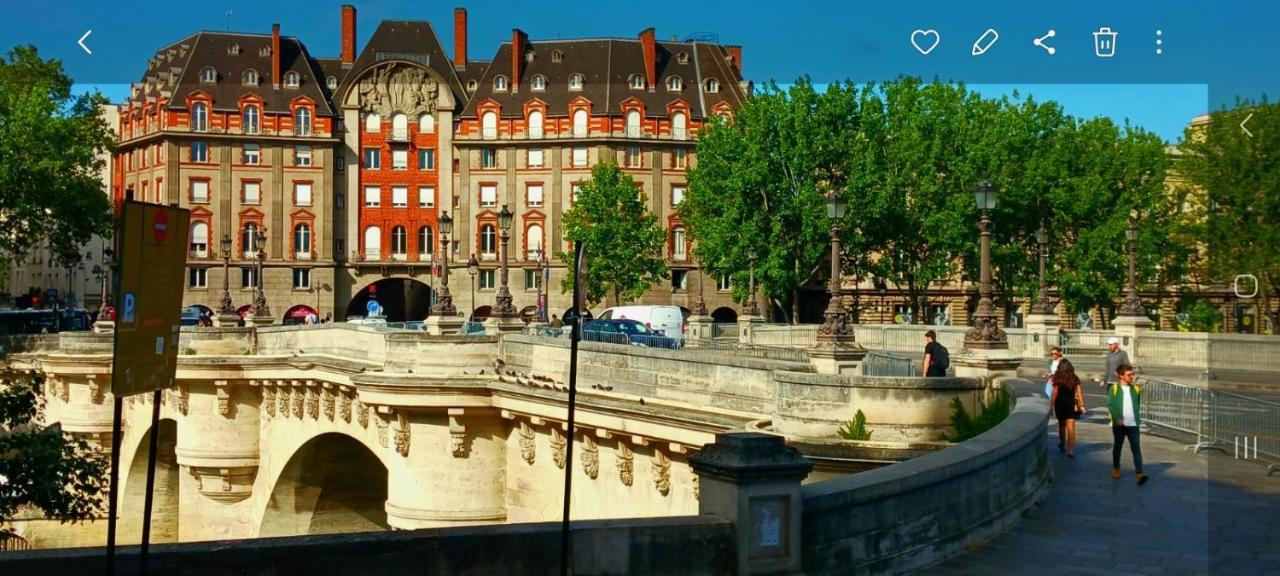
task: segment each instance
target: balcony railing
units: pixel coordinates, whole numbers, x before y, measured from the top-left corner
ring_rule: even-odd
[[[410,135],[407,128],[403,128],[401,129],[393,129],[388,136],[388,141],[395,142],[408,142],[410,139]]]
[[[478,134],[458,134],[454,136],[454,141],[468,141],[472,142],[489,141],[541,141],[624,138],[646,141],[679,142],[691,142],[691,133],[686,130],[662,134],[657,134],[646,132],[634,133],[623,129],[619,130],[582,132],[574,130],[559,132],[554,131],[509,133],[499,132],[495,129],[482,129]]]

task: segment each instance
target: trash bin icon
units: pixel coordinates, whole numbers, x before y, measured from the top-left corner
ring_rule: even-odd
[[[1095,46],[1095,53],[1097,57],[1108,58],[1115,55],[1116,45],[1116,41],[1118,33],[1113,31],[1108,27],[1103,27],[1093,33]]]

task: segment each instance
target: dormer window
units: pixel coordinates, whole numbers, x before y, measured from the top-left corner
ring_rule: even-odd
[[[300,84],[300,76],[297,72],[291,71],[284,74],[284,86],[288,88],[298,88]]]
[[[708,93],[717,93],[719,90],[719,82],[715,79],[708,79],[705,83],[705,91]]]
[[[269,57],[271,54],[271,50],[270,46],[262,46],[259,51],[259,57]]]
[[[239,55],[241,51],[240,47],[237,43],[233,43],[228,47],[227,51],[229,55]]]
[[[200,81],[203,83],[215,83],[217,75],[215,69],[212,67],[206,67],[200,70]]]
[[[467,82],[466,87],[467,92],[475,92],[478,88],[478,81],[472,79]]]
[[[551,61],[554,63],[558,63],[562,62],[564,56],[562,51],[557,49],[552,51],[551,56]]]
[[[689,56],[686,52],[682,52],[678,54],[676,59],[678,64],[688,64],[689,60]]]
[[[583,74],[575,73],[569,77],[568,88],[571,91],[579,91],[583,90],[584,80]]]
[[[667,79],[666,83],[668,91],[681,91],[683,88],[683,82],[681,78],[677,76],[672,76]]]
[[[329,76],[326,80],[326,84],[329,89],[332,90],[337,88],[338,84],[337,78],[333,76]]]
[[[645,89],[646,85],[645,79],[642,75],[638,74],[632,74],[629,78],[629,82],[631,90],[641,90]]]
[[[531,90],[536,91],[544,91],[546,87],[547,80],[545,76],[538,74],[540,75],[534,75],[531,80]]]
[[[259,75],[255,70],[249,69],[244,72],[242,76],[242,83],[247,86],[257,86],[259,83]]]
[[[507,79],[503,76],[498,76],[494,78],[493,85],[493,90],[496,92],[505,92],[508,88]]]

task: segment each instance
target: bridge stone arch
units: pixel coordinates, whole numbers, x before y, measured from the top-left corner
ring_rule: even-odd
[[[325,432],[306,439],[288,457],[272,479],[259,530],[260,537],[371,531],[388,529],[386,506],[389,470],[376,451],[357,438],[341,432]]]
[[[128,464],[121,470],[123,477],[119,523],[120,539],[124,542],[140,542],[146,490],[146,480],[151,434],[158,433],[158,445],[150,538],[153,543],[177,542],[179,538],[180,477],[176,454],[178,422],[170,418],[162,418],[155,430],[144,427],[140,437],[131,443],[132,456],[121,464]]]

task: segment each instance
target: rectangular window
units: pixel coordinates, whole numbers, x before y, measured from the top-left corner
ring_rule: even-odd
[[[205,203],[209,201],[209,181],[205,180],[191,180],[191,202],[196,203]]]
[[[310,289],[310,274],[311,270],[306,268],[296,268],[292,270],[293,284],[293,289]]]
[[[672,270],[671,273],[673,291],[686,290],[687,271],[685,270]]]
[[[392,186],[392,207],[399,208],[407,207],[408,203],[408,186]]]
[[[190,147],[190,162],[197,163],[204,163],[208,162],[208,146],[206,142],[202,141],[192,141]]]
[[[294,198],[295,196],[295,205],[300,206],[312,206],[312,183],[295,183]]]
[[[481,194],[480,203],[481,207],[496,207],[496,185],[481,185]]]
[[[543,149],[530,149],[528,152],[528,160],[527,164],[529,168],[541,168],[544,164],[543,153]]]
[[[408,170],[408,151],[405,149],[396,149],[392,151],[392,166],[393,170]]]
[[[731,276],[727,275],[722,275],[718,277],[717,284],[717,290],[722,292],[726,292],[732,290]]]
[[[683,201],[686,190],[686,185],[677,185],[672,187],[671,203],[673,207],[680,205]]]
[[[345,208],[345,195],[335,195],[335,207],[339,209]]]
[[[629,168],[638,168],[642,167],[642,156],[640,147],[636,146],[628,146],[624,152],[624,165]]]
[[[257,269],[254,267],[241,267],[242,283],[242,289],[252,289],[257,288],[258,284]]]
[[[377,148],[364,148],[364,168],[375,170],[381,168],[380,150]]]
[[[687,150],[683,149],[677,149],[672,152],[672,168],[681,169],[687,169]]]
[[[588,163],[588,151],[586,147],[575,147],[572,151],[572,167],[585,167]]]
[[[487,270],[479,270],[479,288],[482,290],[492,290],[495,286],[495,270],[489,269]]]
[[[242,186],[243,188],[243,204],[259,204],[261,201],[261,186],[260,182],[243,182]]]
[[[246,143],[243,148],[243,156],[242,160],[245,165],[259,165],[261,162],[261,153],[260,146],[257,144]]]
[[[207,268],[190,268],[188,286],[190,288],[203,288],[207,287]]]
[[[529,207],[541,207],[543,204],[543,188],[542,184],[529,184],[527,188],[527,202]]]
[[[364,207],[380,207],[380,197],[381,191],[379,187],[375,186],[369,186],[365,188],[365,194]]]
[[[435,208],[435,188],[433,187],[423,186],[419,188],[419,208]]]
[[[571,184],[571,193],[570,197],[571,203],[576,201],[579,195],[581,186],[580,183],[576,183]]]
[[[312,150],[310,145],[299,145],[295,147],[294,156],[296,166],[312,166]]]
[[[481,148],[481,168],[491,169],[498,167],[497,154],[495,149],[491,148]]]
[[[419,170],[435,170],[435,150],[431,149],[420,149],[419,151],[418,160]]]
[[[345,158],[339,154],[335,159],[336,169],[340,171],[345,170]]]
[[[524,272],[524,286],[526,291],[538,290],[538,274],[540,271],[536,269],[526,269]]]

